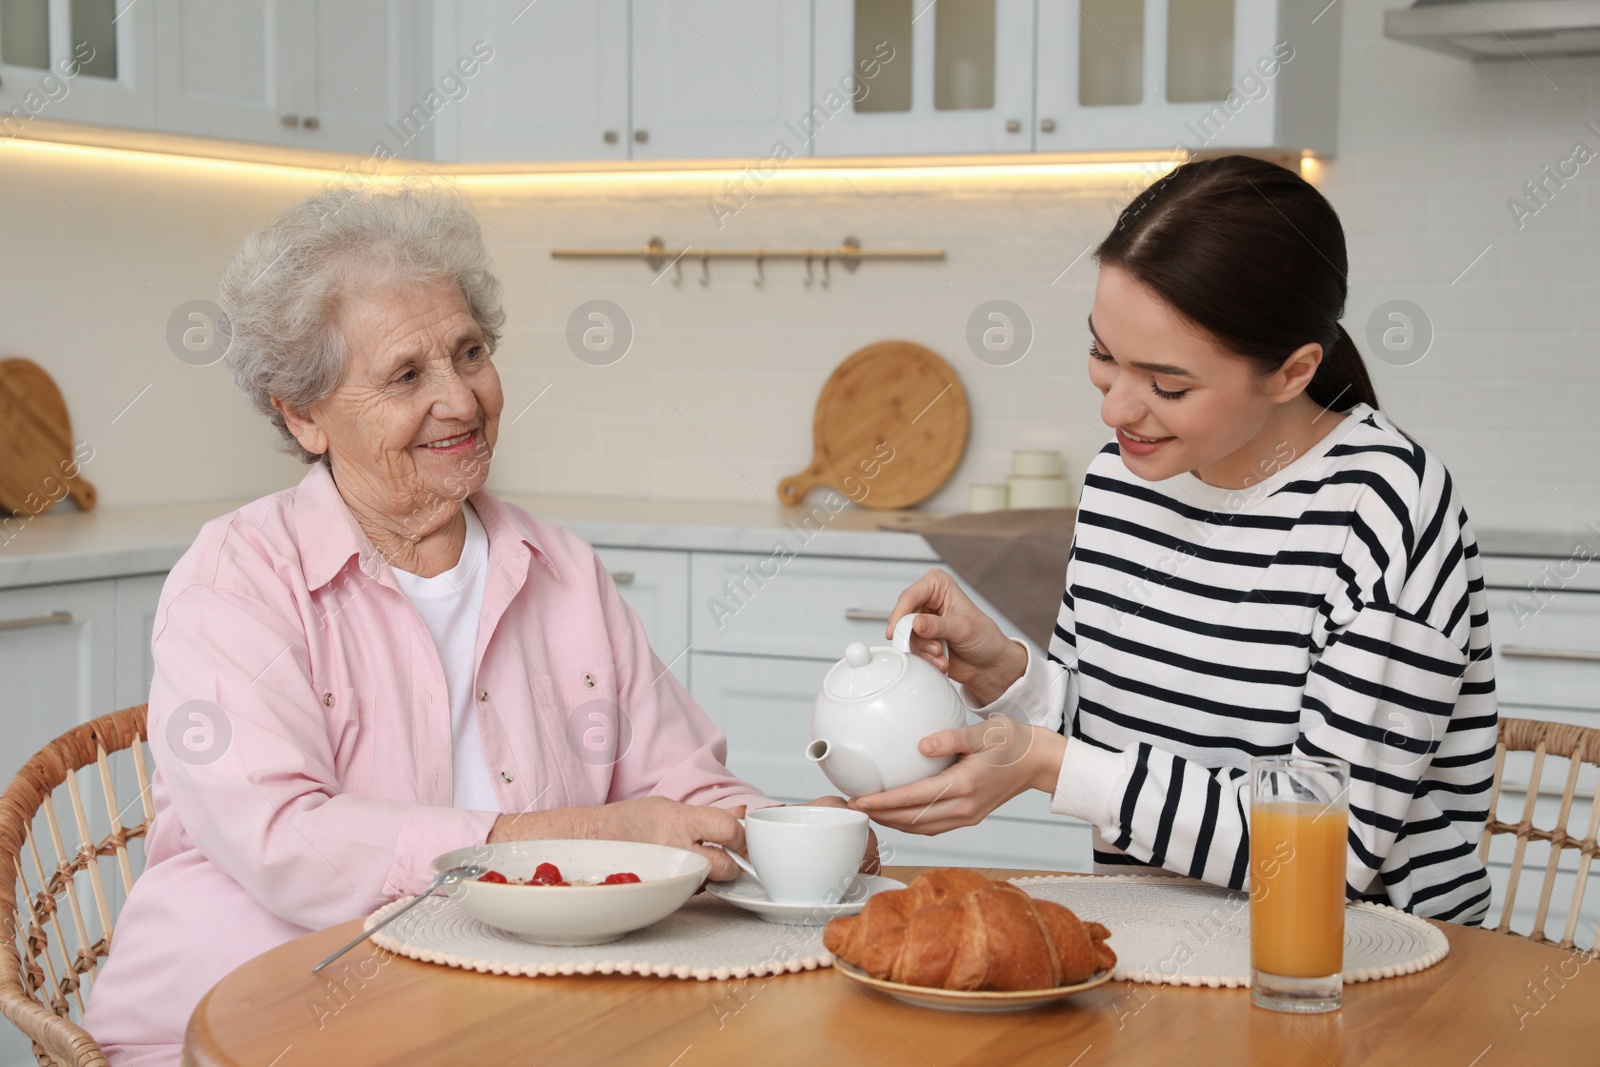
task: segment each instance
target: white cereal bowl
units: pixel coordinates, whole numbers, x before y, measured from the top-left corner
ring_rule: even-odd
[[[462,881],[445,890],[448,896],[473,918],[525,940],[545,945],[591,945],[615,941],[672,914],[700,888],[710,871],[709,861],[698,853],[663,845],[611,840],[535,840],[476,845],[442,854],[432,862],[435,874],[453,866],[472,863],[514,878],[531,878],[540,863],[555,863],[565,878],[598,881],[615,872],[632,872],[642,880],[638,883],[584,886],[538,886]]]

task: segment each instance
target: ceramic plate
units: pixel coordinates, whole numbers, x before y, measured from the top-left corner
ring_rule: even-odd
[[[906,888],[905,883],[883,876],[857,875],[842,901],[836,904],[779,904],[770,900],[761,885],[742,873],[735,882],[707,882],[706,891],[717,898],[754,913],[767,921],[784,924],[813,926],[826,924],[832,918],[857,914],[863,907],[867,898],[879,892]]]
[[[1110,970],[1102,970],[1085,982],[1046,990],[1031,990],[1008,992],[954,991],[903,984],[875,978],[842,961],[835,959],[834,968],[856,985],[872,988],[909,1004],[940,1009],[975,1012],[999,1012],[1023,1010],[1047,1004],[1108,982],[1112,976]]]

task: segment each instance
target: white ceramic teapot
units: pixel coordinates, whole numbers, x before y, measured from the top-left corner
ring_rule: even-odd
[[[829,670],[817,699],[812,723],[814,739],[805,753],[843,793],[851,797],[897,788],[937,773],[955,762],[955,756],[927,757],[918,750],[918,742],[928,734],[964,726],[968,711],[945,675],[910,650],[911,628],[916,614],[907,614],[896,623],[892,647],[870,647],[858,641],[847,646],[844,658]]]

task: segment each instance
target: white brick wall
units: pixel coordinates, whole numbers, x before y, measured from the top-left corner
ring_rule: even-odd
[[[674,184],[667,195],[566,198],[486,197],[483,209],[549,281],[502,246],[495,250],[513,291],[513,320],[503,361],[513,411],[548,383],[547,395],[504,435],[495,482],[520,490],[760,499],[809,459],[811,405],[828,371],[857,346],[891,336],[926,343],[958,367],[975,414],[968,456],[933,506],[962,507],[968,482],[1001,480],[1015,448],[1060,447],[1080,465],[1104,438],[1084,372],[1084,318],[1091,304],[1094,267],[1086,257],[1052,285],[1061,269],[1108,228],[1119,183],[953,181],[903,186],[773,183],[718,233],[703,199],[721,185]],[[1417,364],[1396,368],[1368,358],[1388,412],[1451,465],[1476,525],[1563,530],[1600,516],[1600,352],[1600,253],[1589,237],[1600,225],[1600,159],[1589,165],[1519,232],[1505,202],[1581,137],[1600,150],[1586,118],[1600,115],[1600,60],[1572,59],[1474,64],[1388,41],[1380,33],[1385,0],[1343,0],[1340,153],[1316,177],[1345,220],[1350,248],[1351,292],[1345,323],[1365,350],[1367,317],[1387,299],[1409,299],[1424,309],[1436,329],[1432,350]],[[685,263],[687,283],[677,290],[635,265],[545,261],[550,245],[635,243],[656,232],[670,241],[730,245],[831,242],[850,232],[870,246],[917,244],[947,248],[946,263],[868,265],[826,291],[801,288],[798,266],[769,266],[767,289],[755,290],[743,266],[715,266],[711,288],[697,286],[698,264]],[[614,367],[590,368],[568,355],[562,333],[569,310],[596,296],[624,306],[639,331],[632,352]],[[962,334],[976,304],[1000,296],[1026,309],[1037,331],[1032,352],[1014,367],[992,368],[972,357]]]
[[[1126,181],[927,176],[892,183],[873,177],[775,180],[719,231],[706,204],[726,179],[724,175],[643,183],[474,187],[511,313],[500,363],[507,387],[507,422],[548,384],[544,398],[503,431],[493,484],[512,491],[771,500],[778,480],[808,463],[812,406],[828,371],[860,345],[895,336],[927,344],[958,367],[974,407],[968,457],[932,505],[963,507],[968,482],[1001,480],[1013,448],[1063,448],[1079,466],[1105,438],[1083,363],[1095,268],[1086,256],[1062,276],[1062,269],[1109,228]],[[1590,242],[1600,230],[1600,159],[1589,165],[1519,232],[1505,202],[1581,137],[1600,148],[1585,120],[1600,117],[1600,59],[1472,64],[1382,39],[1381,12],[1400,0],[1339,0],[1343,34],[1340,153],[1317,177],[1344,217],[1353,267],[1346,325],[1363,346],[1370,313],[1387,299],[1411,299],[1426,311],[1437,332],[1431,353],[1409,368],[1372,363],[1386,409],[1452,466],[1476,525],[1565,530],[1600,516],[1600,353],[1600,255]],[[181,301],[211,294],[218,269],[245,232],[315,186],[301,178],[233,177],[133,163],[77,164],[0,145],[8,222],[0,273],[13,313],[0,320],[0,351],[38,358],[61,380],[81,436],[98,445],[89,473],[107,506],[257,495],[294,479],[299,468],[273,456],[265,428],[244,410],[222,367],[192,368],[173,359],[163,338],[167,316]],[[947,248],[946,262],[869,264],[852,276],[836,270],[831,290],[802,288],[799,264],[769,264],[763,290],[746,264],[715,264],[710,288],[697,285],[699,263],[687,261],[681,289],[632,262],[551,261],[553,245],[636,245],[656,233],[671,241],[731,246],[828,244],[854,233],[869,247],[915,245]],[[983,365],[966,349],[964,327],[975,305],[1004,297],[1026,309],[1037,331],[1031,353],[1010,368]],[[566,318],[579,303],[600,297],[624,306],[637,333],[630,353],[609,368],[580,363],[565,345]]]

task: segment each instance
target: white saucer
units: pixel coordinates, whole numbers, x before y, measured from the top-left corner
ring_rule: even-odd
[[[832,918],[857,914],[870,896],[883,891],[907,888],[903,882],[880,875],[857,875],[840,902],[829,904],[784,904],[771,901],[762,887],[747,875],[743,874],[734,882],[707,882],[705,891],[720,900],[752,912],[768,921],[782,924],[814,926],[824,925]]]

